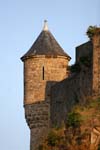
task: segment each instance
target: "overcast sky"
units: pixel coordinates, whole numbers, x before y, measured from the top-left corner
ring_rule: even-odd
[[[43,23],[46,18],[48,21],[49,30],[50,30],[64,50],[72,57],[71,63],[74,63],[75,59],[75,47],[89,40],[88,39],[85,33],[89,25],[100,25],[100,0],[0,0],[0,90],[0,133],[0,150],[29,150],[30,138],[30,133],[27,125],[24,118],[23,99],[23,65],[20,58],[30,47],[41,31],[43,27]]]

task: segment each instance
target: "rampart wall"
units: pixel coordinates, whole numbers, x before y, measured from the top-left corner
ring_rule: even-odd
[[[84,104],[86,101],[92,94],[93,75],[92,58],[92,46],[90,42],[89,42],[76,48],[77,53],[76,54],[76,63],[79,63],[81,67],[81,68],[80,72],[72,73],[69,78],[66,78],[66,79],[62,81],[57,83],[57,84],[52,87],[51,92],[51,102],[50,106],[51,116],[52,126],[62,126],[62,123],[63,125],[66,119],[67,115],[67,114],[77,102],[78,103]],[[84,62],[80,62],[80,58],[81,58],[84,57],[87,59],[89,57],[91,61],[90,61],[88,65],[85,63],[84,65]],[[87,48],[89,49],[86,49]]]

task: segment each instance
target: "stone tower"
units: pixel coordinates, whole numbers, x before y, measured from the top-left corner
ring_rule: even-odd
[[[25,116],[28,126],[29,126],[31,135],[30,150],[37,150],[39,145],[46,136],[48,132],[50,125],[50,90],[51,88],[55,83],[60,81],[66,78],[68,75],[67,69],[68,63],[71,58],[64,51],[57,42],[49,30],[48,31],[47,20],[46,22],[45,20],[43,29],[39,36],[27,53],[21,58],[24,63],[24,100]]]

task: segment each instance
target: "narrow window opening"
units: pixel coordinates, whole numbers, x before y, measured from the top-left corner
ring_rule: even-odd
[[[42,78],[44,81],[44,67],[43,65],[42,72]]]

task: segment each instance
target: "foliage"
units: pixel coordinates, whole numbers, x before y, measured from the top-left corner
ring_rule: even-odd
[[[96,34],[100,34],[100,27],[94,26],[89,26],[86,33],[89,38],[92,39],[92,37]]]
[[[57,131],[63,129],[65,126],[65,124],[62,120],[62,122],[59,126],[57,123],[53,124],[52,128]]]
[[[56,145],[60,139],[60,136],[56,133],[58,132],[56,132],[52,130],[51,130],[49,134],[48,135],[47,139],[48,145],[54,147],[52,146],[56,146]]]
[[[100,109],[100,98],[96,99],[95,99],[91,101],[89,101],[86,107],[89,108],[93,108],[97,110],[99,109],[100,111],[99,107]]]
[[[66,125],[69,127],[75,128],[80,126],[82,120],[81,119],[81,115],[77,112],[70,112],[67,117],[67,121]]]
[[[89,97],[85,104],[78,104],[73,107],[72,112],[68,113],[66,120],[66,126],[62,127],[64,128],[59,128],[56,123],[54,126],[56,127],[51,129],[46,140],[44,141],[43,145],[40,145],[38,150],[70,150],[68,149],[73,150],[73,149],[75,150],[79,149],[81,150],[85,149],[89,149],[90,137],[90,130],[91,124],[94,119],[94,116],[99,122],[100,106],[100,97],[94,99],[90,98]],[[98,149],[96,150],[100,150],[100,145],[98,145]],[[86,141],[84,144],[84,140]]]

